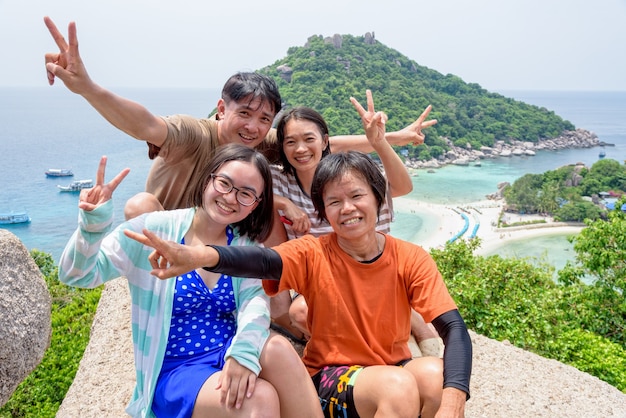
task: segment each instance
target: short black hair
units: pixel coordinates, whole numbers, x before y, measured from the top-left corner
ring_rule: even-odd
[[[227,104],[231,101],[238,102],[245,100],[253,101],[259,98],[262,102],[267,101],[270,105],[275,115],[281,110],[282,104],[281,97],[276,83],[271,77],[261,74],[253,72],[238,72],[229,78],[226,82],[222,90],[222,98]]]
[[[327,184],[333,181],[340,179],[343,174],[351,173],[363,179],[371,188],[377,201],[377,212],[378,216],[385,201],[387,182],[381,171],[374,161],[366,154],[356,151],[347,151],[331,154],[321,160],[317,167],[315,172],[311,189],[311,198],[319,219],[327,221],[323,196],[324,190]]]

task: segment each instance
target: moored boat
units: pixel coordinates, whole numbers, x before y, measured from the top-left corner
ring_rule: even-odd
[[[10,224],[27,223],[31,222],[30,216],[25,212],[11,212],[7,213],[0,213],[0,224]]]
[[[86,180],[80,180],[74,181],[68,185],[67,186],[57,185],[58,188],[63,192],[77,192],[83,189],[93,187],[93,181],[90,179]]]
[[[72,176],[74,175],[71,169],[62,169],[50,168],[52,169],[48,169],[45,173],[47,177],[65,177]]]

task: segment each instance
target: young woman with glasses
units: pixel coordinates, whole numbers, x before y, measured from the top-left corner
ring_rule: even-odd
[[[60,261],[59,279],[71,286],[94,287],[119,277],[126,277],[129,283],[132,305],[133,338],[137,383],[127,412],[132,416],[183,417],[200,416],[223,417],[320,417],[321,413],[314,387],[297,353],[285,338],[269,331],[269,301],[258,280],[238,279],[226,275],[193,269],[170,280],[162,281],[151,275],[146,247],[125,236],[123,230],[150,230],[164,239],[173,240],[188,247],[211,245],[234,246],[252,246],[266,238],[270,230],[273,201],[271,174],[267,160],[259,153],[242,145],[228,145],[220,148],[201,174],[190,195],[192,208],[148,213],[132,219],[113,229],[111,195],[130,170],[121,171],[109,184],[104,183],[106,156],[101,159],[95,188],[81,191],[79,202],[79,227],[67,245]]]

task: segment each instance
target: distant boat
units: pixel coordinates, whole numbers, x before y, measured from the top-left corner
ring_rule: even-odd
[[[93,187],[93,181],[90,179],[86,180],[80,180],[74,181],[68,185],[67,186],[57,185],[61,192],[77,192],[83,189]]]
[[[10,224],[27,223],[31,222],[31,219],[26,212],[12,212],[8,213],[0,213],[0,224]]]
[[[601,159],[605,158],[606,154],[605,150],[603,148],[599,153],[599,158]]]
[[[45,173],[47,177],[65,177],[72,176],[74,175],[71,169],[60,169],[50,168],[52,169],[48,169]]]

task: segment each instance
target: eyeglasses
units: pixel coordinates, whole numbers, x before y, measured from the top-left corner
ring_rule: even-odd
[[[219,193],[225,194],[229,194],[233,190],[237,191],[236,192],[235,196],[238,203],[244,206],[251,206],[256,202],[261,200],[261,198],[257,197],[254,193],[248,190],[235,187],[229,179],[221,175],[211,174],[211,177],[213,184],[214,189]]]

